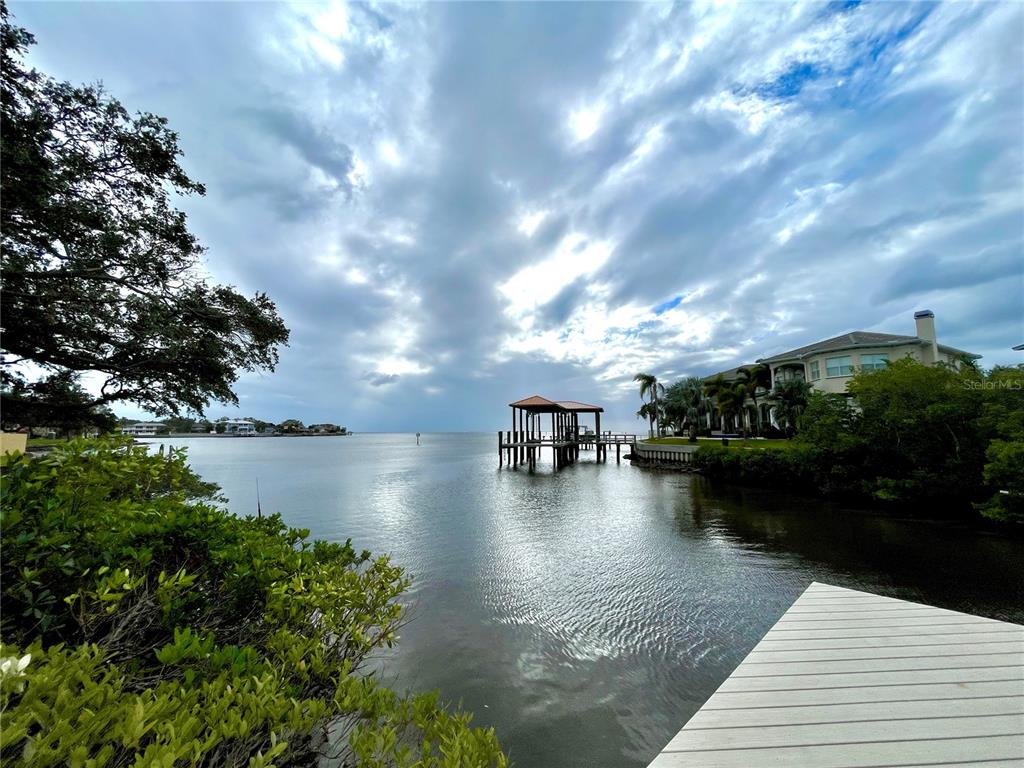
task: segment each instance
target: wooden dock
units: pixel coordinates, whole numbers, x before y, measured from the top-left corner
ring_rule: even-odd
[[[621,461],[622,447],[630,448],[636,444],[636,436],[608,431],[602,432],[600,423],[603,407],[570,400],[556,401],[535,395],[509,404],[512,411],[512,430],[498,431],[498,447],[499,467],[506,463],[512,470],[523,464],[532,471],[544,449],[550,449],[555,470],[576,463],[582,450],[594,450],[596,462],[606,461],[609,448],[614,445],[617,463]],[[580,416],[593,415],[595,422],[595,431],[581,427]],[[551,432],[544,432],[541,427],[544,416],[550,416]]]
[[[1024,626],[818,583],[812,584],[657,757],[649,768],[698,768],[768,766],[819,768],[859,768],[889,766],[1024,766]]]

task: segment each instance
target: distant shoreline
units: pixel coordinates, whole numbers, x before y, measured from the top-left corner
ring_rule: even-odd
[[[252,434],[230,434],[222,433],[218,434],[204,433],[172,433],[160,435],[133,435],[137,439],[191,438],[230,438],[246,439],[257,438],[282,438],[305,437],[324,438],[353,436],[353,432],[345,433],[320,433],[298,434],[277,433],[263,434],[258,433]]]

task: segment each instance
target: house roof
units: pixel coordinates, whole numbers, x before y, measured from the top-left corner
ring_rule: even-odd
[[[603,412],[603,407],[579,402],[577,401],[557,401],[557,404],[566,410],[578,412]]]
[[[862,331],[854,331],[848,333],[758,360],[758,362],[771,363],[802,359],[818,353],[862,347],[897,346],[909,344],[926,344],[930,342],[916,336],[912,336]],[[980,356],[951,347],[939,344],[939,349],[944,352],[961,355],[977,360]]]
[[[574,401],[553,401],[538,395],[534,395],[509,404],[512,407],[529,411],[546,413],[566,411],[571,412],[603,412],[603,407]]]
[[[556,406],[555,402],[547,399],[538,395],[534,395],[515,402],[509,403],[510,407],[519,408],[532,408],[537,407]]]
[[[704,382],[711,381],[721,376],[727,381],[733,381],[737,379],[739,371],[744,368],[751,368],[755,364],[751,363],[752,364],[745,364],[723,371],[712,374],[703,378]]]

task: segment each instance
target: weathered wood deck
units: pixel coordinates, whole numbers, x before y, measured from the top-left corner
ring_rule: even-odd
[[[654,760],[649,768],[785,766],[816,768],[947,765],[1024,766],[1024,630],[1023,626],[813,582],[731,675]]]

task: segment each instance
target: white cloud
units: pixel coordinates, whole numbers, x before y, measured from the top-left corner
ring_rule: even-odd
[[[388,165],[394,167],[401,165],[402,159],[397,146],[393,141],[386,140],[378,143],[378,153],[381,159]]]
[[[564,237],[548,258],[524,268],[498,286],[498,290],[508,302],[507,315],[529,324],[532,310],[545,304],[555,297],[561,290],[577,279],[591,274],[602,267],[613,252],[613,244],[605,240],[593,240],[580,233],[574,233]]]
[[[604,108],[599,105],[592,105],[574,110],[568,116],[568,127],[572,138],[575,143],[582,143],[587,141],[599,130],[604,114]]]
[[[532,236],[539,226],[547,216],[549,212],[545,210],[539,210],[522,214],[519,219],[516,229],[528,238]]]

